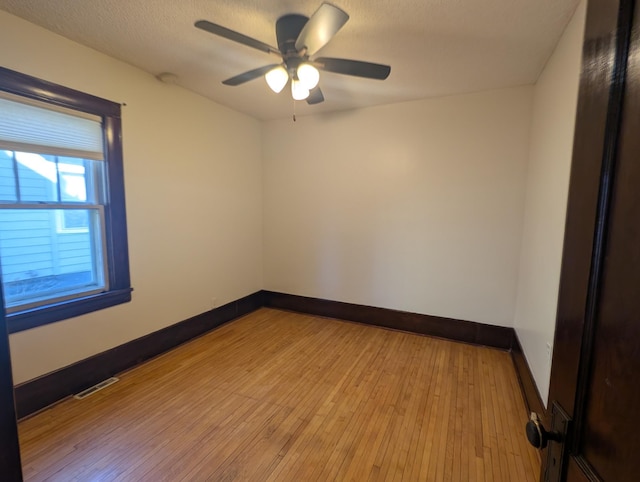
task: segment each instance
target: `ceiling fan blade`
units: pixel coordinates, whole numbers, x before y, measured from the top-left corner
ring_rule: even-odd
[[[316,87],[310,91],[310,95],[308,96],[306,100],[309,105],[313,105],[318,104],[324,101],[324,97],[322,92],[319,86]]]
[[[323,3],[309,19],[298,36],[295,45],[296,50],[300,51],[306,48],[306,55],[312,55],[318,51],[329,42],[329,41],[342,27],[349,20],[349,15],[339,8],[327,3]]]
[[[267,44],[247,36],[224,27],[205,20],[198,20],[194,25],[198,28],[222,37],[242,44],[268,53],[273,53],[281,55],[279,50]]]
[[[325,71],[342,74],[381,80],[386,79],[390,73],[391,67],[386,65],[360,61],[344,59],[322,57],[314,60],[314,64],[320,69]]]
[[[226,85],[235,86],[242,84],[264,75],[272,69],[278,66],[280,64],[272,64],[248,71],[225,80],[222,83]]]

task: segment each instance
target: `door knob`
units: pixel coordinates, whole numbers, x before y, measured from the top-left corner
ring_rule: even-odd
[[[561,434],[547,431],[543,425],[539,415],[534,412],[532,412],[529,420],[526,425],[526,435],[530,444],[536,448],[541,449],[546,448],[548,441],[552,440],[555,441],[561,441]]]

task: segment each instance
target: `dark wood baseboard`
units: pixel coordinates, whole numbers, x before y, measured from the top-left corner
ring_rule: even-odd
[[[528,410],[544,414],[545,410],[521,346],[513,328],[496,326],[441,317],[300,296],[269,291],[260,291],[210,311],[180,322],[35,379],[15,386],[16,409],[18,417],[23,418],[101,381],[133,367],[234,319],[257,310],[263,306],[321,316],[438,337],[466,343],[510,350]]]
[[[516,333],[514,331],[514,339],[513,346],[511,350],[512,359],[514,364],[527,410],[527,415],[531,412],[536,412],[542,416],[546,416],[546,410],[528,363],[526,359],[520,342]]]
[[[269,291],[263,291],[264,305],[269,307],[334,318],[421,334],[429,335],[472,344],[493,347],[507,350],[511,349],[515,331],[509,327],[503,327],[473,322],[428,315],[412,313],[388,309],[300,296]]]
[[[263,292],[261,291],[240,299],[126,343],[30,381],[15,386],[15,399],[18,418],[22,418],[40,410],[62,399],[94,385],[103,380],[113,376],[209,331],[225,323],[263,307]]]

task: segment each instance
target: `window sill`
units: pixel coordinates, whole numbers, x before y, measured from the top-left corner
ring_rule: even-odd
[[[7,323],[9,333],[14,333],[85,314],[131,301],[131,296],[132,288],[129,288],[101,293],[77,299],[52,304],[18,312],[7,314]]]

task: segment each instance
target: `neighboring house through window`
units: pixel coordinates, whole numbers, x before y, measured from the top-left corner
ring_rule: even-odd
[[[11,71],[0,67],[0,258],[2,281],[10,331],[19,331],[131,300],[127,248],[120,122],[120,105]]]

